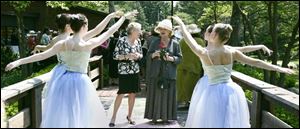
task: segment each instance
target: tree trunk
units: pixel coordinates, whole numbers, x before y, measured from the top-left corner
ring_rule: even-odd
[[[252,27],[252,23],[251,21],[245,13],[244,14],[238,5],[237,8],[238,8],[240,13],[245,21],[247,26],[244,28],[247,28],[249,32],[250,38],[252,42],[252,44],[257,44],[256,41],[256,37],[255,39],[254,33]],[[270,83],[270,73],[269,71],[264,69],[264,81]],[[258,55],[259,59],[264,60],[265,58],[261,52],[262,51],[258,51]]]
[[[296,38],[297,34],[298,30],[299,32],[299,17],[298,20],[294,27],[293,28],[292,34],[289,44],[288,42],[288,47],[286,48],[284,57],[282,63],[282,67],[288,67],[288,63],[290,62],[291,58],[291,50],[296,42],[297,40]],[[286,74],[280,73],[280,78],[278,84],[278,86],[284,86],[285,75]],[[285,86],[285,88],[290,88],[286,86]]]
[[[19,47],[20,58],[23,58],[27,56],[28,50],[27,51],[28,47],[28,44],[27,44],[24,31],[25,29],[23,21],[23,15],[20,13],[16,11],[15,12],[17,20],[18,31]],[[21,66],[22,70],[22,77],[24,77],[24,78],[30,75],[30,69],[28,64],[26,64]]]
[[[277,65],[278,57],[277,52],[278,54],[278,35],[277,31],[278,27],[278,19],[277,6],[277,2],[275,1],[268,3],[268,8],[269,24],[270,34],[272,38],[272,47],[273,53],[271,59],[272,57],[272,64]],[[271,71],[270,76],[270,83],[272,84],[276,84],[276,73],[275,71]]]
[[[109,7],[109,14],[113,12],[115,12],[114,3],[114,1],[108,1]],[[109,26],[111,26],[115,23],[115,19],[111,19],[109,23]]]
[[[218,23],[217,18],[217,1],[214,1],[214,11],[213,9],[214,13],[214,17],[215,23]]]
[[[236,1],[233,1],[232,4],[232,14],[230,24],[231,24],[233,28],[233,33],[232,31],[231,37],[228,43],[232,46],[241,46],[240,41],[240,34],[239,36],[240,28],[240,19],[241,15],[238,7],[239,7]]]

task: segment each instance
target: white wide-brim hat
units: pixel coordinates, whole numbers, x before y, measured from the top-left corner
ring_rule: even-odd
[[[37,36],[37,32],[36,34],[34,30],[30,30],[28,34],[26,35],[29,36]]]
[[[187,26],[188,33],[189,32],[192,34],[200,33],[201,31],[200,27],[199,29],[198,26],[195,24],[191,24]]]
[[[154,30],[156,33],[160,33],[161,32],[157,29],[159,28],[163,28],[168,30],[172,33],[170,34],[173,35],[172,23],[171,20],[167,19],[162,20],[164,21],[159,22],[157,26],[156,26]]]

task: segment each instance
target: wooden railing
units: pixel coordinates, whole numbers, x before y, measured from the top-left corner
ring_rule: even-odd
[[[90,61],[90,64],[88,68],[88,74],[92,81],[96,89],[102,89],[104,87],[104,83],[102,82],[104,82],[103,65],[103,60],[102,55],[100,56],[95,56],[91,58],[90,57],[89,63]],[[95,69],[91,69],[91,67],[93,64],[97,66]]]
[[[248,100],[248,104],[250,112],[251,126],[253,128],[291,128],[291,126],[281,120],[274,115],[275,111],[274,110],[275,106],[280,106],[289,112],[291,112],[298,120],[296,121],[299,121],[299,95],[298,95],[280,87],[269,84],[246,75],[239,72],[234,71],[232,74],[232,78],[234,82],[238,83],[243,89],[247,89],[251,91],[252,91],[252,100]]]
[[[35,127],[39,127],[41,122],[41,115],[42,111],[41,107],[42,101],[42,90],[45,84],[50,78],[50,73],[47,73],[31,79],[25,80],[21,82],[11,85],[1,89],[1,128],[20,128]],[[101,88],[103,85],[103,61],[102,56],[95,56],[90,59],[90,65],[93,63],[98,63],[98,68],[94,69],[88,69],[88,74],[92,80],[93,84],[94,84],[95,88]],[[16,102],[18,102],[18,113],[10,118],[6,118],[4,107],[12,104]]]
[[[241,86],[245,89],[248,89],[252,91],[252,100],[248,101],[250,111],[251,121],[251,127],[255,128],[257,127],[261,127],[265,128],[269,127],[284,128],[290,128],[291,126],[287,124],[272,114],[273,113],[272,108],[277,104],[282,106],[297,117],[299,122],[299,95],[296,94],[279,87],[269,84],[251,77],[238,72],[232,72],[232,79]],[[45,83],[49,78],[49,73],[30,79],[17,83],[1,89],[1,127],[7,127],[12,128],[39,127],[41,120],[41,92],[43,87]],[[19,108],[20,110],[18,114],[8,119],[4,119],[5,117],[3,107],[17,101],[18,101]],[[91,79],[96,76],[99,70],[89,70],[90,75]],[[95,57],[90,60],[90,62],[97,61],[101,60],[101,58]],[[103,68],[104,67],[100,66],[100,75]],[[102,75],[97,77],[103,77]],[[94,75],[92,74],[97,73]]]

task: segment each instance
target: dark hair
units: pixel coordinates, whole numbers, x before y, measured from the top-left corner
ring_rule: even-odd
[[[66,24],[70,24],[70,15],[65,13],[61,13],[63,14],[59,14],[56,16],[56,20],[55,20],[59,31],[64,31]]]
[[[81,27],[86,24],[87,24],[87,20],[86,22],[87,19],[85,15],[81,14],[75,14],[71,15],[70,25],[72,30],[76,33],[80,31]]]
[[[209,33],[211,33],[213,31],[214,25],[215,24],[208,26],[207,31]]]
[[[214,26],[215,30],[215,31],[218,35],[219,36],[219,40],[222,42],[227,42],[229,39],[231,35],[231,33],[233,30],[230,24],[221,24],[223,23],[216,25]]]

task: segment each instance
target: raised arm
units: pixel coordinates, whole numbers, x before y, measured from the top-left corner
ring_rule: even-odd
[[[95,28],[89,31],[84,35],[83,40],[86,41],[87,41],[97,35],[101,33],[107,25],[112,18],[119,17],[122,15],[123,15],[122,12],[117,11],[117,12],[112,13],[106,16],[105,19],[100,22]]]
[[[265,53],[266,53],[270,56],[271,55],[273,51],[269,49],[264,45],[252,45],[241,47],[226,46],[228,45],[225,46],[230,47],[232,48],[240,51],[244,53],[252,52],[258,50],[262,49],[264,52]]]
[[[119,19],[117,23],[115,23],[111,28],[110,26],[109,30],[97,37],[91,39],[86,43],[85,47],[87,47],[87,49],[91,49],[90,50],[100,45],[105,41],[114,33],[119,29],[127,17],[129,20],[131,17],[136,16],[137,12],[138,13],[137,11],[132,11],[134,12],[130,12],[126,14]]]
[[[286,68],[281,67],[274,65],[268,63],[261,60],[249,57],[243,54],[242,52],[238,51],[234,51],[233,55],[234,59],[240,62],[251,65],[252,66],[253,66],[264,69],[273,71],[277,71],[283,73],[292,74],[296,73],[293,70]]]
[[[62,45],[65,41],[66,40],[61,40],[63,41],[60,41],[52,47],[49,49],[41,53],[36,54],[32,55],[31,56],[16,60],[16,61],[10,63],[6,66],[5,70],[8,71],[14,68],[24,64],[40,61],[48,58],[56,54],[61,51]]]
[[[186,28],[186,27],[182,20],[177,16],[173,16],[172,18],[180,25],[184,39],[187,44],[196,55],[200,57],[201,56],[204,54],[205,50],[201,45],[198,45],[196,41],[191,35]]]

